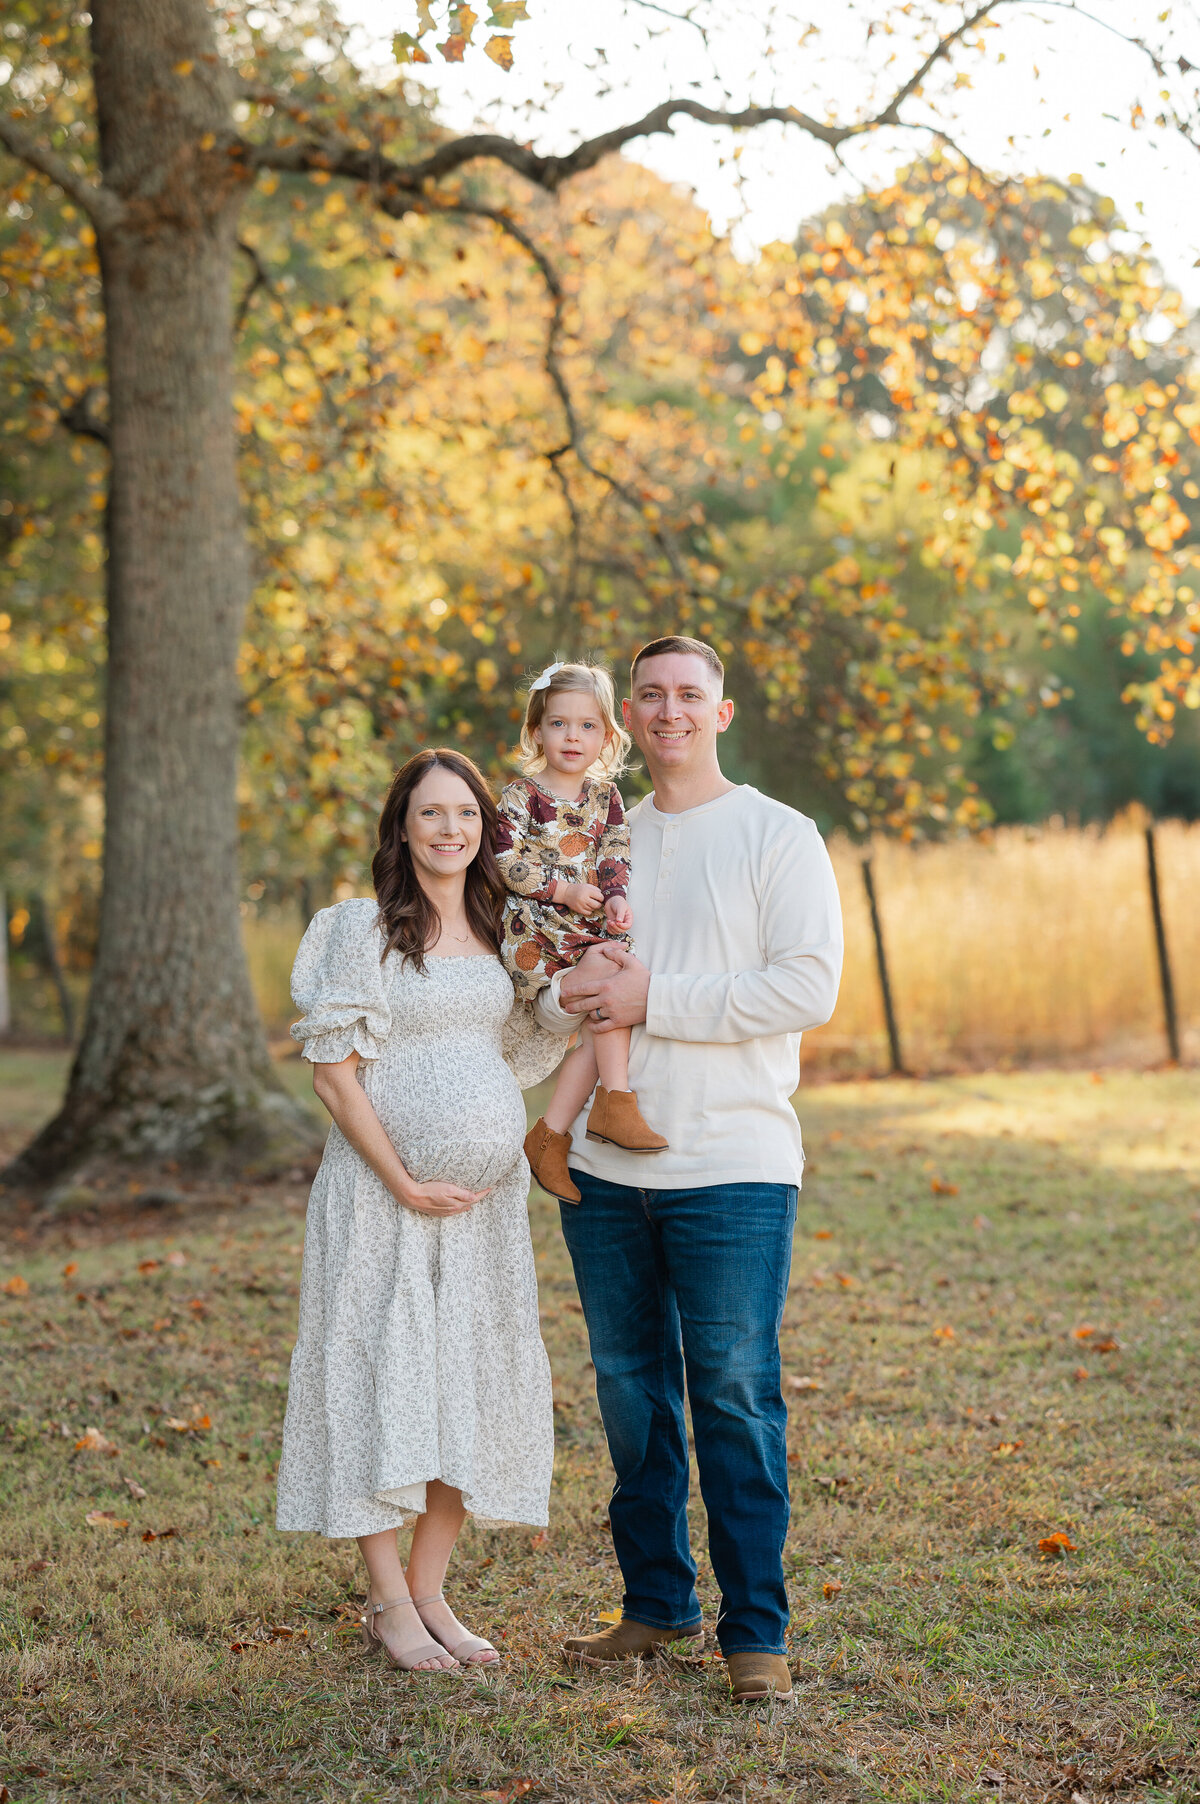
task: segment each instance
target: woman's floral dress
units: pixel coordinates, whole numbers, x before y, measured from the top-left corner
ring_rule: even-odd
[[[633,949],[628,934],[608,931],[603,916],[583,917],[551,901],[554,882],[595,884],[606,898],[626,895],[629,877],[629,832],[621,797],[613,783],[586,777],[576,801],[564,801],[542,788],[533,778],[525,777],[507,786],[500,797],[496,852],[507,890],[501,956],[520,996],[529,1002],[558,972],[572,967],[592,945],[614,942]]]
[[[435,1477],[460,1490],[467,1509],[486,1521],[546,1525],[553,1450],[552,1382],[539,1328],[537,1285],[527,1211],[530,1174],[522,1148],[527,1121],[521,1090],[551,1074],[565,1043],[536,1024],[496,956],[428,957],[424,974],[384,949],[375,900],[354,899],[317,913],[304,937],[293,970],[292,995],[304,1016],[291,1030],[312,1062],[335,1063],[358,1051],[357,1077],[409,1173],[419,1181],[443,1180],[489,1193],[465,1214],[437,1219],[399,1205],[334,1124],[308,1204],[299,1313],[278,1476],[277,1527],[351,1538],[396,1527],[424,1509],[426,1483]]]

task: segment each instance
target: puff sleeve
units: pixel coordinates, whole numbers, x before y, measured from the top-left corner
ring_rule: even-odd
[[[512,1071],[522,1089],[529,1088],[547,1079],[557,1067],[567,1049],[567,1035],[579,1025],[575,1017],[565,1017],[570,1024],[562,1033],[551,1032],[536,1019],[531,1006],[517,998],[503,1027],[501,1052],[505,1062]]]
[[[307,929],[296,956],[291,979],[291,994],[303,1017],[290,1030],[293,1038],[303,1043],[303,1057],[313,1063],[340,1063],[353,1051],[366,1061],[379,1058],[390,1030],[391,1014],[381,962],[384,940],[378,925],[378,908],[375,900],[357,897],[318,912]]]

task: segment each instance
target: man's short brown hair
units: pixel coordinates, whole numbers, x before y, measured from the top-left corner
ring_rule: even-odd
[[[716,678],[719,687],[723,689],[724,665],[716,651],[708,644],[695,638],[679,635],[670,635],[652,641],[641,647],[634,657],[631,668],[631,687],[636,681],[637,670],[642,662],[653,657],[670,654],[695,655],[704,662]]]

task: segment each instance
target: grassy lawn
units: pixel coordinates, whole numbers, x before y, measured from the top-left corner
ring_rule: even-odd
[[[4,1674],[0,1778],[14,1800],[336,1799],[787,1800],[1200,1800],[1200,1601],[1197,1596],[1200,1111],[1193,1073],[1013,1075],[812,1088],[799,1099],[813,1166],[802,1196],[785,1341],[794,1507],[788,1551],[797,1703],[790,1709],[735,1715],[712,1657],[609,1675],[564,1672],[556,1642],[619,1604],[620,1584],[605,1523],[609,1476],[578,1307],[552,1208],[532,1203],[547,1343],[555,1373],[558,1454],[549,1534],[466,1531],[448,1589],[466,1619],[507,1651],[499,1673],[444,1681],[403,1677],[361,1658],[353,1632],[360,1577],[354,1546],[274,1533],[273,1494],[303,1230],[302,1184],[196,1197],[106,1223],[70,1215],[10,1228],[0,1251]],[[53,1104],[62,1059],[9,1053],[0,1132],[10,1144]],[[703,1560],[701,1590],[711,1622],[717,1598]],[[1056,1557],[1037,1544],[1058,1533],[1074,1548]]]

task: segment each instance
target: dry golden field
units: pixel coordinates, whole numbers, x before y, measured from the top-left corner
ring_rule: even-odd
[[[1129,815],[1105,830],[1061,826],[1001,829],[986,839],[913,847],[880,841],[872,853],[905,1060],[915,1072],[1037,1063],[1157,1063],[1166,1057],[1141,820]],[[839,1006],[831,1025],[805,1039],[805,1065],[809,1075],[859,1074],[886,1068],[886,1041],[858,848],[836,836],[830,845],[846,911],[847,959]],[[1168,821],[1157,828],[1158,857],[1185,1057],[1200,1057],[1200,826]],[[288,973],[300,931],[300,920],[248,920],[247,943],[255,983],[274,1034],[284,1035],[289,1017]]]

